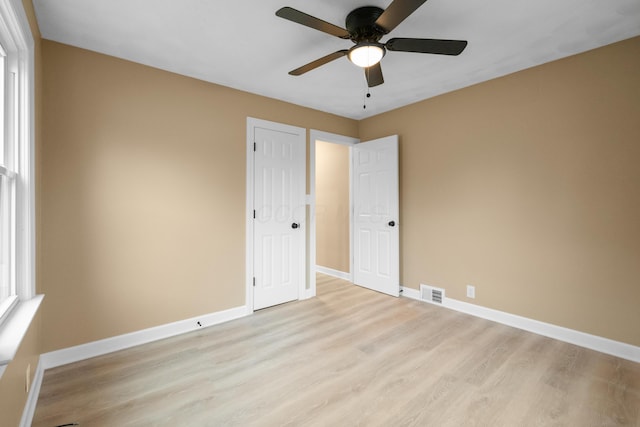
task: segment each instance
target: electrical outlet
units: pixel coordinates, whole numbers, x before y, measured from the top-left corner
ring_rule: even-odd
[[[27,367],[25,377],[25,393],[27,393],[28,394],[30,390],[31,372],[31,364],[28,364]]]
[[[467,285],[466,290],[467,297],[470,298],[474,299],[475,297],[475,286],[471,285]]]

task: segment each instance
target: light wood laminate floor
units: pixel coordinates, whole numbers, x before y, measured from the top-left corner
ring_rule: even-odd
[[[76,421],[81,426],[447,426],[640,426],[640,364],[613,357],[418,301],[382,295],[327,276],[318,275],[318,298],[260,310],[251,316],[198,331],[46,371],[33,423],[37,427],[50,427]]]

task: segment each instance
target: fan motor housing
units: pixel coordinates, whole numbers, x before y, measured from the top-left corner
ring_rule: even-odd
[[[384,30],[375,24],[376,19],[385,11],[383,9],[373,6],[364,6],[356,9],[349,13],[346,19],[346,28],[351,36],[351,40],[357,43],[364,41],[371,42],[378,42],[381,37],[385,34]]]

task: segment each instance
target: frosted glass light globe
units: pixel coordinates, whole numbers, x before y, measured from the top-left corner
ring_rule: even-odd
[[[365,68],[375,65],[381,60],[385,53],[384,47],[378,44],[360,43],[349,50],[348,56],[351,62],[360,67]]]

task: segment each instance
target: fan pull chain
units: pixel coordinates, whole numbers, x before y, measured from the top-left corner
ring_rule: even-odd
[[[363,109],[366,109],[366,98],[371,98],[370,89],[368,85],[370,68],[366,68],[366,71],[365,71],[367,75],[366,77],[367,87],[366,97],[363,102]]]

